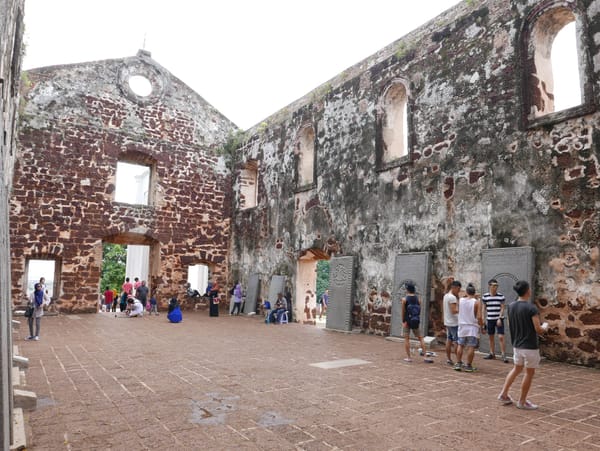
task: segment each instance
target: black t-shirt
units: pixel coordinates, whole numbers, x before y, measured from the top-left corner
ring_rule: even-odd
[[[538,340],[537,333],[533,324],[532,317],[539,314],[538,310],[534,305],[529,302],[523,301],[516,301],[508,306],[508,315],[511,338],[513,348],[526,349],[538,349]]]
[[[147,286],[143,285],[141,285],[137,288],[136,292],[136,296],[139,300],[144,302],[146,301],[149,290]]]

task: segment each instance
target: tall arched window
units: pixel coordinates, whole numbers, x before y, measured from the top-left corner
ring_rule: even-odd
[[[249,160],[241,170],[239,182],[240,187],[239,192],[240,192],[239,203],[240,209],[246,209],[255,207],[257,204],[258,182],[258,162],[255,160]]]
[[[526,123],[535,125],[540,120],[554,119],[560,120],[586,112],[593,101],[593,96],[586,76],[588,61],[583,29],[585,28],[584,15],[577,14],[575,2],[561,0],[548,0],[540,4],[532,10],[525,22],[522,39],[523,55],[525,59],[523,81]]]
[[[313,126],[304,126],[299,132],[296,142],[297,164],[297,188],[303,188],[311,187],[314,183],[315,173],[315,132]]]
[[[379,166],[384,166],[401,159],[409,154],[408,141],[408,91],[405,83],[400,80],[394,80],[385,90],[382,96],[379,107],[379,139],[378,160]]]

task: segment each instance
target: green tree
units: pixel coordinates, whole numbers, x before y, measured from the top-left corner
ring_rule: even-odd
[[[103,292],[108,285],[111,289],[115,288],[119,291],[124,281],[126,268],[126,257],[127,259],[126,246],[109,243],[103,243],[103,261],[101,273],[101,292]]]
[[[319,260],[317,263],[317,283],[316,290],[318,298],[321,297],[325,290],[329,288],[330,263],[328,260]]]

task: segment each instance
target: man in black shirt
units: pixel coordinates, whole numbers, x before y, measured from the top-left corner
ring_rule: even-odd
[[[513,286],[519,297],[517,301],[508,306],[508,316],[514,355],[514,367],[507,376],[501,394],[497,397],[501,403],[507,405],[513,402],[508,393],[512,384],[525,367],[526,372],[522,382],[520,396],[517,404],[517,408],[528,410],[534,410],[539,407],[526,399],[536,370],[539,366],[540,358],[537,334],[543,334],[548,328],[548,323],[540,324],[539,312],[532,303],[528,302],[531,295],[529,283],[525,281],[519,281]]]

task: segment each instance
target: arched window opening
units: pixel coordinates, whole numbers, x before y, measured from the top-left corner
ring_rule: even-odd
[[[577,44],[576,23],[573,21],[563,27],[556,36],[552,45],[551,57],[554,82],[554,107],[555,111],[559,111],[580,105],[582,102],[582,94],[580,73],[577,50]]]
[[[241,209],[246,209],[255,207],[257,204],[258,180],[258,162],[254,160],[250,160],[245,164],[240,173],[240,195],[239,204]]]
[[[302,129],[299,133],[296,144],[298,161],[297,170],[297,186],[300,188],[310,186],[314,183],[315,167],[315,132],[313,126],[309,126]]]
[[[404,84],[400,82],[394,82],[386,91],[383,98],[382,111],[383,115],[381,125],[382,150],[381,159],[382,164],[386,164],[408,155],[408,116],[407,112],[408,98],[407,90]]]

